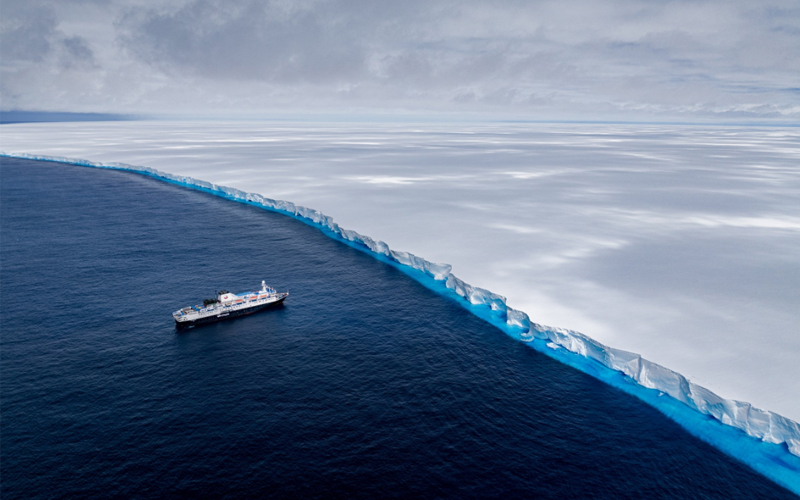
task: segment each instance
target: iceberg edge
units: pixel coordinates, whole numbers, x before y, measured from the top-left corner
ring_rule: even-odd
[[[710,417],[725,425],[741,430],[749,436],[771,444],[784,445],[791,455],[800,457],[800,424],[784,416],[754,407],[750,403],[723,398],[706,388],[692,382],[679,373],[644,358],[638,354],[607,346],[579,332],[537,324],[525,313],[507,306],[505,297],[468,284],[452,274],[450,265],[433,263],[411,253],[393,250],[385,243],[341,227],[330,217],[316,210],[285,201],[271,199],[256,193],[251,193],[189,177],[167,173],[152,168],[119,163],[103,163],[80,159],[0,151],[0,157],[56,162],[96,168],[128,171],[211,193],[226,198],[255,205],[293,217],[323,230],[327,230],[346,241],[367,248],[369,252],[395,263],[421,272],[443,285],[466,302],[465,306],[487,306],[491,311],[492,318],[504,320],[507,334],[510,328],[515,332],[511,336],[524,342],[543,341],[546,349],[537,349],[546,354],[564,349],[576,355],[598,363],[608,369],[620,373],[643,388],[659,391],[658,396],[667,395],[694,411]],[[782,479],[767,475],[800,495],[800,487],[780,473]],[[591,370],[568,363],[584,372],[594,375]],[[563,356],[552,356],[565,363]]]

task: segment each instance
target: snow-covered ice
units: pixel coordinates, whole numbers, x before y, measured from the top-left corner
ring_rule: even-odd
[[[775,442],[782,426],[740,400],[800,422],[800,135],[797,128],[517,124],[371,124],[102,122],[96,123],[2,125],[1,150],[141,165],[315,208],[346,228],[433,262],[449,263],[462,282],[506,296],[509,306],[525,312],[535,322],[564,328],[530,330],[550,343],[590,356],[719,418]],[[447,267],[428,268],[431,275],[447,276]],[[788,445],[800,455],[800,442]],[[489,294],[474,300],[496,300]]]

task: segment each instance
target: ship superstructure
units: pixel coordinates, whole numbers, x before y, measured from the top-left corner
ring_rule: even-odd
[[[189,306],[174,312],[173,316],[178,328],[214,322],[249,314],[253,313],[280,303],[288,297],[288,292],[278,292],[266,285],[263,280],[261,290],[237,294],[226,291],[218,292],[215,299],[205,299],[202,305]]]

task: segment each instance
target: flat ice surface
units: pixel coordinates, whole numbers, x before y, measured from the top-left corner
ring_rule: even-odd
[[[800,128],[773,128],[576,124],[285,124],[254,122],[104,122],[3,125],[0,129],[0,150],[140,165],[189,176],[313,208],[333,217],[340,225],[435,262],[453,264],[453,273],[468,283],[507,296],[509,306],[525,311],[534,322],[577,330],[610,346],[630,351],[676,371],[725,398],[745,401],[800,422]]]

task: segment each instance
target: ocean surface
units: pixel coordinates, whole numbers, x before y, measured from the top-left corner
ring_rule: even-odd
[[[454,275],[467,283],[507,297],[507,305],[527,314],[535,323],[574,330],[612,348],[629,351],[676,372],[725,399],[742,401],[800,423],[800,392],[800,187],[800,127],[771,127],[460,122],[419,124],[391,121],[386,123],[202,121],[139,121],[3,124],[0,151],[150,168],[309,207],[332,217],[338,225],[436,263],[450,263]],[[795,469],[800,475],[800,458],[795,456]]]
[[[0,172],[1,259],[0,418],[0,493],[4,499],[86,497],[161,498],[171,496],[226,498],[454,498],[765,499],[797,497],[698,439],[645,403],[525,346],[400,271],[291,218],[130,173],[2,157]],[[258,288],[261,280],[292,293],[284,306],[244,318],[178,332],[169,313],[210,296],[221,287],[238,293]]]

